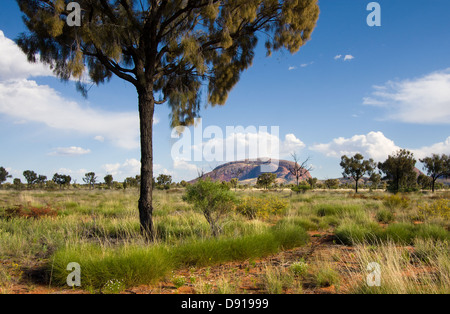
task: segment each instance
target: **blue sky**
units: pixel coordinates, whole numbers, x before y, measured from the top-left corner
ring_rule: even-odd
[[[240,81],[231,93],[226,106],[202,109],[202,127],[217,126],[225,132],[227,126],[279,126],[280,158],[290,159],[289,153],[296,151],[303,160],[309,156],[314,167],[312,175],[321,179],[341,176],[340,155],[359,153],[380,161],[399,148],[411,149],[419,159],[432,153],[450,153],[450,18],[450,0],[417,1],[393,0],[376,1],[381,5],[381,27],[369,27],[366,22],[368,0],[320,0],[321,15],[311,40],[294,56],[285,51],[267,58],[262,44],[257,49],[253,66],[243,74]],[[13,176],[21,178],[24,170],[30,169],[50,177],[56,172],[69,174],[80,182],[85,172],[95,171],[101,179],[108,173],[118,180],[138,174],[140,158],[137,117],[137,95],[132,85],[115,78],[108,84],[91,88],[88,99],[84,99],[77,93],[73,82],[62,83],[41,65],[29,65],[13,42],[25,28],[22,23],[21,14],[14,0],[2,0],[0,6],[0,145],[0,165],[8,169]],[[172,174],[177,181],[195,178],[198,168],[208,171],[222,162],[175,160],[170,152],[173,145],[167,106],[159,106],[156,111],[157,119],[154,136],[155,172]],[[252,138],[274,138],[270,133],[247,134],[250,143]]]

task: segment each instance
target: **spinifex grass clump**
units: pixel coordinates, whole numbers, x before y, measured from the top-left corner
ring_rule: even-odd
[[[425,239],[445,241],[450,240],[450,232],[441,226],[430,224],[414,225],[410,223],[397,223],[389,225],[385,230],[375,223],[363,224],[359,224],[350,221],[342,224],[335,231],[336,236],[343,244],[351,245],[363,243],[378,244],[383,241],[389,241],[391,242],[406,245],[412,245],[416,239]]]
[[[69,263],[76,262],[81,265],[81,280],[83,285],[101,288],[111,279],[119,280],[128,286],[150,283],[162,278],[174,269],[189,266],[201,267],[231,261],[240,261],[252,258],[263,257],[277,252],[306,244],[308,240],[306,232],[300,228],[293,228],[283,229],[273,228],[264,233],[236,238],[216,238],[205,240],[200,240],[174,246],[158,245],[147,247],[132,245],[127,245],[120,247],[101,246],[92,244],[68,246],[56,252],[49,263],[48,267],[53,276],[52,282],[58,285],[65,285],[68,272],[66,268]]]

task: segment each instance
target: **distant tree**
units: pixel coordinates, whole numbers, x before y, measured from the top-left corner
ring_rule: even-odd
[[[318,180],[317,178],[309,178],[308,177],[307,182],[310,186],[312,190],[313,189],[316,187]]]
[[[370,176],[369,180],[371,183],[370,189],[373,190],[377,189],[382,179],[380,174],[375,172],[372,172]]]
[[[7,179],[12,177],[4,167],[0,167],[0,187]]]
[[[27,182],[28,188],[31,188],[36,182],[37,184],[38,176],[36,172],[29,170],[27,170],[23,172],[23,176],[24,176]]]
[[[417,185],[417,175],[415,171],[414,172],[416,161],[412,152],[402,149],[393,154],[392,156],[390,155],[386,161],[378,164],[378,168],[384,173],[386,177],[389,181],[388,190],[394,193],[402,191],[407,191],[415,189]]]
[[[189,203],[194,205],[196,209],[201,210],[210,226],[212,234],[216,238],[219,234],[221,229],[220,222],[223,216],[230,212],[237,201],[234,194],[230,190],[228,186],[221,183],[212,181],[209,178],[205,180],[198,180],[195,184],[191,185],[186,188],[186,193],[183,199]]]
[[[71,178],[69,175],[64,175],[56,173],[55,173],[52,179],[52,181],[58,185],[60,189],[60,190],[65,186],[69,186],[72,179]]]
[[[183,179],[180,183],[181,187],[186,188],[189,184],[184,180]]]
[[[267,189],[274,183],[275,183],[277,176],[275,173],[263,173],[257,177],[257,186]]]
[[[239,179],[237,178],[232,178],[230,181],[231,186],[235,189],[236,192],[239,183]]]
[[[104,179],[105,183],[108,187],[109,188],[111,189],[113,181],[113,176],[109,174],[105,176]]]
[[[172,176],[163,174],[161,174],[157,177],[156,182],[156,186],[157,184],[158,188],[167,190],[171,188],[170,187],[172,182]]]
[[[17,0],[20,9],[25,15],[25,23],[30,32],[22,34],[17,43],[27,55],[30,61],[36,61],[36,55],[40,52],[41,60],[53,65],[55,74],[62,79],[79,78],[86,72],[95,84],[105,83],[114,75],[134,86],[138,94],[141,142],[141,176],[142,180],[139,203],[141,230],[150,239],[154,238],[152,214],[153,142],[153,126],[155,106],[167,102],[171,111],[172,126],[192,125],[199,114],[203,94],[210,105],[224,105],[231,90],[238,82],[243,72],[252,65],[258,41],[264,38],[267,54],[286,48],[291,54],[297,52],[309,39],[319,17],[319,8],[317,0],[288,1],[260,0],[153,0],[145,1],[117,0],[78,0],[82,13],[80,26],[70,27],[65,22],[70,14],[63,5],[68,1],[32,0]],[[78,88],[86,93],[86,88],[79,82]]]
[[[22,190],[23,186],[22,182],[21,182],[20,178],[14,178],[13,181],[13,188],[16,190]]]
[[[45,185],[47,180],[47,176],[43,175],[39,175],[36,181],[36,183],[40,186],[38,187],[42,189]]]
[[[290,167],[289,168],[290,173],[296,178],[296,184],[298,188],[300,180],[300,179],[306,176],[306,174],[312,170],[312,166],[308,166],[308,162],[311,161],[309,157],[304,161],[300,164],[299,163],[299,158],[296,153],[291,154],[291,155],[294,161],[294,165]]]
[[[138,187],[138,182],[136,178],[132,177],[127,177],[124,181],[124,186],[125,190],[127,188],[133,188]]]
[[[426,175],[421,173],[421,175],[420,173],[417,179],[417,182],[419,186],[422,190],[431,189],[433,185],[433,181],[432,178]]]
[[[355,182],[355,193],[358,193],[358,184],[360,179],[364,177],[364,175],[373,171],[373,163],[374,163],[372,159],[368,160],[364,160],[364,156],[358,153],[351,157],[350,158],[345,155],[341,157],[341,161],[340,165],[344,170],[343,174],[344,178],[352,178]]]
[[[339,179],[326,179],[324,183],[327,188],[330,189],[337,189],[339,187],[340,183]]]
[[[437,179],[445,177],[450,177],[450,156],[444,154],[440,155],[434,154],[430,157],[427,157],[419,161],[424,164],[423,168],[431,179],[431,184],[432,192],[435,193],[435,186]]]
[[[88,172],[90,173],[86,173],[84,178],[83,179],[84,182],[89,185],[89,188],[90,190],[95,187],[95,185],[97,178],[94,172]]]

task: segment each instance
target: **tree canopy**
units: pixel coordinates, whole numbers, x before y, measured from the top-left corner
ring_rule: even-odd
[[[29,61],[36,61],[39,53],[40,60],[52,66],[57,76],[63,79],[79,78],[78,89],[86,93],[83,74],[87,74],[94,84],[105,83],[114,75],[134,85],[138,94],[141,142],[141,177],[139,207],[141,229],[150,239],[154,238],[152,215],[153,143],[152,139],[155,105],[167,102],[171,110],[171,122],[173,126],[191,125],[200,114],[200,104],[224,105],[231,90],[239,81],[241,73],[253,63],[255,48],[260,38],[265,38],[265,46],[268,54],[284,48],[293,53],[298,51],[310,38],[319,16],[318,0],[77,0],[81,8],[80,26],[71,27],[66,22],[72,12],[67,9],[68,0],[17,0],[24,17],[25,24],[30,32],[22,34],[16,42],[27,55]]]
[[[431,178],[431,182],[432,192],[436,191],[435,190],[435,186],[437,179],[445,177],[450,177],[450,156],[444,154],[440,155],[434,154],[431,157],[427,157],[419,161],[424,164],[424,170],[427,171],[428,176]]]
[[[364,160],[364,156],[358,153],[351,157],[350,158],[345,155],[341,157],[341,161],[340,165],[343,169],[343,176],[346,178],[352,178],[355,182],[355,192],[358,193],[358,186],[359,180],[369,173],[373,172],[374,168],[374,162],[372,159]]]
[[[413,153],[405,149],[401,149],[394,154],[389,156],[385,162],[378,164],[378,168],[385,174],[390,183],[388,189],[393,192],[407,191],[416,188],[417,178],[418,174],[414,171],[416,162]]]

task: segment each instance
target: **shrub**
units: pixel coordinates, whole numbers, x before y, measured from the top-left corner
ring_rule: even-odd
[[[401,208],[404,209],[408,208],[410,204],[410,200],[407,197],[396,194],[384,197],[384,199],[383,204],[388,208],[392,210],[399,209]]]
[[[375,223],[371,224],[361,224],[351,221],[349,222],[345,222],[336,229],[335,234],[338,240],[347,245],[351,245],[366,242],[371,243],[375,243],[382,229]]]
[[[288,202],[280,199],[281,198],[271,196],[271,197],[262,198],[256,197],[249,197],[245,198],[240,202],[236,208],[236,211],[250,219],[254,219],[258,218],[262,219],[267,218],[274,213],[275,215],[280,213],[288,207]]]
[[[377,221],[381,223],[385,223],[386,224],[392,222],[394,219],[394,215],[392,211],[390,210],[382,209],[377,212],[376,217]]]
[[[298,262],[293,263],[290,267],[291,272],[296,276],[301,277],[305,276],[308,272],[308,264],[304,261],[306,260],[302,259]]]
[[[441,217],[445,219],[450,219],[450,199],[440,199],[430,204],[427,204],[419,205],[419,215],[421,219],[425,219],[429,217]]]
[[[298,194],[302,193],[306,193],[307,191],[312,189],[311,186],[305,185],[297,185],[299,186],[295,186],[291,188],[292,191]]]
[[[56,217],[60,211],[58,209],[54,209],[48,204],[44,207],[36,207],[29,205],[26,207],[22,205],[18,205],[13,207],[5,208],[2,214],[0,211],[0,218],[6,219],[19,218],[28,218],[39,219],[43,217]]]
[[[340,281],[340,277],[338,272],[335,270],[329,267],[325,267],[320,269],[319,270],[315,277],[315,282],[318,287],[328,287],[333,285],[337,285]]]
[[[210,225],[213,237],[217,237],[221,229],[219,221],[223,216],[232,210],[236,202],[235,195],[230,191],[229,187],[218,182],[214,182],[210,180],[200,180],[196,183],[187,187],[185,196],[182,198],[186,201],[202,211],[206,219]]]

